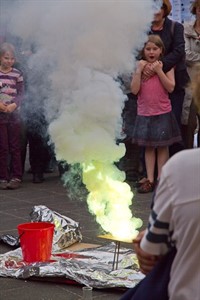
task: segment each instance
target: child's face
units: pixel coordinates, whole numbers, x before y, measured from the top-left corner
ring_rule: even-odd
[[[162,53],[162,48],[158,47],[155,43],[151,42],[147,42],[144,48],[144,56],[147,61],[151,63],[156,62],[154,61],[159,60]]]
[[[13,53],[9,51],[5,52],[0,58],[0,64],[2,68],[2,69],[7,70],[11,68],[14,64],[15,60]]]

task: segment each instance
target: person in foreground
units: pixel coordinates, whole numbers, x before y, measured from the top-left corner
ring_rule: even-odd
[[[135,292],[135,288],[128,291],[120,300],[154,299],[185,300],[199,300],[200,290],[200,267],[199,263],[200,251],[200,148],[184,150],[176,154],[163,166],[159,183],[154,196],[154,201],[151,214],[149,218],[149,223],[148,227],[145,231],[140,233],[134,241],[134,248],[136,252],[141,270],[146,276],[143,281],[147,278],[154,275],[154,271],[162,260],[166,257],[172,247],[176,247],[176,254],[172,261],[171,269],[169,269],[169,280],[167,283],[167,295],[162,295],[158,298],[155,293],[153,299],[151,296],[151,290],[155,292],[154,283],[149,289],[149,295],[146,294],[145,285],[141,290],[138,298]],[[196,69],[196,74],[192,80],[193,95],[198,108],[200,111],[200,63]],[[165,270],[163,267],[160,272],[160,278],[156,281],[154,281],[155,285],[162,285],[161,277]]]

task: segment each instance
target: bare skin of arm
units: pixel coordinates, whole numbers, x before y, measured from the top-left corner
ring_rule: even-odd
[[[138,63],[137,69],[136,70],[133,74],[131,85],[131,90],[133,94],[137,95],[140,89],[141,81],[142,80],[147,80],[152,76],[156,74],[159,76],[160,80],[164,87],[169,93],[173,92],[175,85],[174,70],[173,68],[168,72],[165,74],[163,71],[163,65],[161,61],[157,61],[153,63],[148,63],[144,60],[140,60]]]
[[[14,103],[12,103],[6,106],[6,111],[4,112],[11,113],[17,108],[17,105]]]
[[[138,63],[136,70],[133,74],[131,84],[131,90],[134,95],[137,95],[140,89],[141,83],[141,81],[143,70],[147,63],[145,60],[140,60]]]
[[[169,93],[173,92],[175,85],[174,73],[174,69],[173,68],[168,72],[165,74],[163,71],[163,63],[160,61],[155,61],[152,65],[152,69],[158,76],[161,82],[164,87]]]
[[[7,108],[7,105],[1,102],[0,103],[0,112],[6,112]]]

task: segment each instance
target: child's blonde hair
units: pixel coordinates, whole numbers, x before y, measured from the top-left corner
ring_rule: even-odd
[[[7,42],[3,43],[0,47],[0,57],[6,53],[6,52],[10,52],[11,53],[15,56],[15,49],[13,45],[9,43],[5,43]]]
[[[159,35],[153,34],[152,34],[148,36],[148,40],[146,41],[142,50],[141,53],[142,58],[145,59],[144,52],[145,46],[146,48],[147,43],[151,42],[155,44],[155,45],[161,49],[162,49],[161,57],[163,57],[165,51],[165,47],[164,44]]]

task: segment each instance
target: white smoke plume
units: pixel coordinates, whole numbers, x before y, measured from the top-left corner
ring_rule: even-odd
[[[134,68],[136,52],[143,44],[154,13],[154,0],[33,0],[10,0],[12,7],[9,17],[9,31],[26,41],[33,42],[38,50],[30,58],[29,67],[35,74],[39,73],[39,80],[43,81],[43,77],[48,79],[49,85],[42,86],[43,92],[48,95],[46,112],[50,121],[49,132],[54,145],[57,159],[66,161],[70,164],[80,163],[83,170],[83,180],[89,192],[88,201],[90,211],[94,214],[104,230],[117,236],[121,227],[129,236],[135,234],[135,229],[142,224],[136,220],[137,224],[133,226],[133,219],[129,208],[133,196],[128,185],[124,182],[124,175],[112,164],[119,160],[126,152],[123,144],[117,144],[116,140],[121,137],[122,127],[121,114],[126,98],[116,77],[122,74],[130,74]]]

